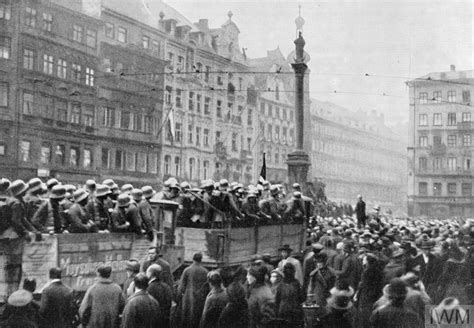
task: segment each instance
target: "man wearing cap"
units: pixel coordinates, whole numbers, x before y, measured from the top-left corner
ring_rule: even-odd
[[[315,269],[309,273],[309,285],[307,291],[305,288],[304,292],[308,294],[308,298],[315,303],[322,307],[326,305],[326,299],[331,295],[330,290],[334,287],[336,280],[336,273],[332,268],[328,267],[327,262],[328,258],[325,253],[319,253],[314,255],[315,265]]]
[[[140,218],[141,224],[142,229],[144,230],[148,237],[151,242],[153,239],[153,212],[150,204],[144,197],[143,193],[141,189],[133,189],[131,193],[132,196],[138,211],[138,214]]]
[[[283,272],[283,268],[286,263],[291,263],[295,268],[295,278],[299,281],[302,286],[303,284],[303,275],[301,265],[299,261],[291,256],[292,248],[287,244],[286,244],[279,248],[282,258],[278,265],[278,269],[282,272]]]
[[[99,280],[90,287],[89,287],[83,299],[79,309],[79,313],[83,326],[92,327],[105,327],[118,328],[120,323],[119,315],[121,314],[124,307],[124,300],[122,291],[119,285],[113,282],[110,278],[112,271],[112,267],[109,265],[101,265],[97,270]]]
[[[312,217],[313,217],[315,208],[313,199],[303,194],[303,192],[300,184],[295,182],[292,186],[293,190],[293,192],[300,192],[301,194],[301,199],[303,200],[305,209],[305,215],[306,215],[305,219],[308,220]]]
[[[32,218],[32,222],[35,227],[40,231],[44,233],[52,232],[57,233],[61,233],[63,230],[65,222],[64,221],[62,208],[60,202],[65,198],[66,194],[66,188],[62,185],[56,185],[51,189],[49,200],[43,202]]]
[[[65,285],[61,280],[61,269],[54,267],[49,270],[49,274],[50,282],[48,286],[43,289],[41,297],[40,316],[41,314],[41,327],[58,328],[71,328],[73,327],[72,323],[74,315],[73,290]]]
[[[245,200],[242,205],[242,212],[246,218],[246,224],[249,226],[259,225],[263,225],[270,221],[271,217],[263,213],[260,208],[258,204],[257,194],[253,191],[249,191]]]
[[[358,201],[355,208],[356,216],[357,220],[358,228],[364,228],[366,223],[366,204],[363,200],[361,195],[358,195]]]
[[[260,204],[262,212],[268,215],[272,218],[272,223],[282,223],[282,215],[285,209],[282,203],[279,198],[279,190],[277,186],[273,185],[270,188],[270,197],[264,200]]]
[[[283,219],[285,223],[290,223],[301,224],[305,221],[307,217],[306,212],[306,207],[304,201],[303,201],[301,192],[297,191],[294,191],[292,196],[286,203],[286,209],[283,215]]]
[[[133,281],[135,277],[140,271],[140,263],[135,259],[130,259],[126,264],[126,269],[127,277],[123,284],[123,291],[124,299],[127,300],[133,293]]]
[[[124,193],[118,197],[117,202],[117,207],[112,211],[111,216],[111,226],[112,232],[134,232],[138,234],[142,234],[141,223],[141,219],[139,215],[138,209],[135,204],[131,205],[132,201],[129,195]]]
[[[67,227],[66,230],[71,233],[80,233],[97,232],[97,228],[92,218],[86,208],[88,201],[89,193],[81,188],[75,191],[73,195],[75,203],[68,211],[68,216],[67,214],[68,221],[66,224]]]
[[[13,229],[15,234],[20,237],[25,237],[27,241],[31,240],[30,235],[29,237],[28,232],[37,232],[37,231],[26,218],[27,212],[27,206],[24,200],[24,197],[28,189],[28,185],[21,180],[15,180],[10,186],[9,190],[12,196],[13,197],[7,199],[7,205],[11,210],[11,226]],[[11,238],[16,238],[16,236],[12,234]]]
[[[110,191],[109,187],[105,185],[99,184],[94,186],[95,197],[89,197],[88,204],[87,202],[86,208],[99,230],[103,232],[108,232],[110,229],[110,214],[107,207],[106,203],[109,195],[110,195]]]
[[[42,192],[43,182],[38,178],[34,178],[29,180],[28,185],[28,190],[24,198],[25,203],[27,211],[26,216],[27,220],[31,223],[34,215],[37,211],[44,201],[39,196]]]

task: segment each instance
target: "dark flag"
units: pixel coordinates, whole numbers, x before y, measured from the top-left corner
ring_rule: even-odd
[[[266,164],[265,153],[263,153],[263,162],[260,174],[258,181],[258,184],[263,184],[266,179]]]

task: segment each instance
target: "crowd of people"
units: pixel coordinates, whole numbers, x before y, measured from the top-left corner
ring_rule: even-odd
[[[474,302],[474,220],[444,219],[411,219],[382,215],[377,205],[369,215],[361,195],[353,211],[354,215],[324,216],[315,215],[313,202],[303,195],[298,184],[292,186],[294,192],[285,199],[281,186],[262,185],[246,187],[221,180],[217,186],[213,181],[204,181],[200,189],[193,189],[188,184],[167,180],[162,191],[155,193],[150,186],[139,190],[127,185],[120,188],[109,181],[99,184],[88,181],[85,186],[74,191],[56,181],[48,181],[44,191],[42,184],[37,189],[34,179],[27,184],[20,180],[11,183],[1,180],[0,190],[10,192],[1,207],[3,213],[10,211],[11,223],[3,230],[27,237],[29,232],[87,232],[75,230],[75,220],[88,227],[88,232],[103,232],[127,231],[146,234],[153,228],[153,216],[148,220],[141,215],[141,203],[150,202],[151,198],[174,200],[180,205],[178,216],[182,225],[213,227],[229,223],[240,226],[286,222],[306,222],[307,242],[302,252],[294,252],[288,244],[279,249],[281,260],[273,263],[274,254],[259,254],[251,258],[248,265],[235,268],[224,267],[209,271],[202,264],[202,253],[194,254],[193,263],[182,272],[180,279],[174,281],[169,264],[159,254],[159,249],[150,248],[147,260],[130,259],[127,263],[128,278],[124,281],[111,281],[112,268],[106,265],[98,267],[98,281],[89,288],[78,306],[74,304],[72,291],[61,282],[61,268],[52,268],[50,272],[51,284],[43,290],[39,304],[33,298],[34,282],[25,281],[22,288],[10,295],[2,315],[3,327],[71,327],[79,323],[86,327],[247,327],[256,328],[271,327],[360,328],[423,327],[426,319],[425,306],[432,306],[437,311],[457,309],[463,312],[462,305]],[[31,208],[32,204],[39,204],[34,212]],[[33,196],[41,200],[36,203],[32,202]]]

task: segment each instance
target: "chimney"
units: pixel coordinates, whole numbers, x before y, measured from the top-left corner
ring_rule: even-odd
[[[455,71],[455,66],[456,65],[452,64],[450,66],[450,71]]]
[[[198,24],[197,22],[197,27],[198,25],[199,29],[203,30],[207,30],[209,29],[208,20],[209,19],[199,19]]]

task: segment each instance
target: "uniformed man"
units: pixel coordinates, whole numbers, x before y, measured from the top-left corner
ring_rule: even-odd
[[[260,203],[262,212],[271,217],[272,223],[282,223],[282,215],[284,212],[284,206],[281,201],[279,197],[279,190],[277,186],[271,186],[270,191],[270,196],[268,199],[264,200]]]
[[[107,201],[110,194],[110,190],[108,186],[101,184],[95,186],[95,197],[90,197],[86,208],[90,214],[99,231],[106,232],[110,232],[110,213],[108,210]]]
[[[151,205],[144,199],[142,189],[132,189],[131,195],[137,207],[140,218],[141,223],[141,227],[145,232],[148,236],[150,240],[153,240],[153,236],[152,213]]]
[[[66,190],[65,186],[61,185],[55,185],[52,189],[48,200],[42,204],[38,210],[33,217],[32,222],[36,228],[40,231],[44,233],[54,232],[55,233],[60,233],[63,231],[65,222],[63,215],[63,209],[61,205],[61,201],[66,197]]]
[[[7,238],[14,239],[18,237],[23,237],[28,241],[32,240],[28,232],[33,232],[37,230],[26,220],[26,205],[24,199],[24,197],[28,189],[28,185],[24,181],[20,180],[16,180],[12,182],[8,190],[10,191],[12,197],[7,198],[6,202],[9,207],[11,211],[11,229],[6,229],[11,231]]]
[[[286,203],[286,209],[283,216],[285,222],[290,223],[295,223],[302,224],[306,219],[306,213],[305,204],[302,198],[301,192],[298,191],[294,191],[292,196]]]
[[[38,178],[34,178],[29,180],[28,185],[28,190],[24,198],[24,201],[26,205],[26,218],[31,224],[34,215],[38,210],[44,201],[40,196],[42,192],[43,182]]]
[[[112,232],[134,232],[138,234],[142,234],[141,224],[141,220],[137,206],[133,203],[129,195],[125,193],[118,196],[117,202],[117,206],[112,212],[111,216],[112,222],[111,226]]]
[[[86,206],[88,202],[89,194],[85,189],[79,188],[73,195],[75,203],[73,205],[68,211],[66,226],[67,226],[66,230],[71,233],[82,233],[97,232],[98,230],[93,220],[93,218],[87,210]]]
[[[301,193],[301,197],[304,203],[305,211],[305,218],[306,222],[309,222],[314,215],[314,213],[315,207],[313,199],[303,194],[301,186],[299,183],[294,183],[292,186],[293,192],[299,192]]]

